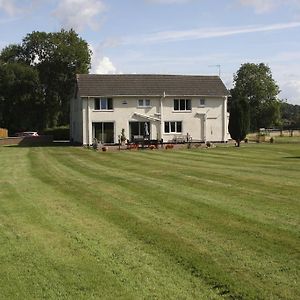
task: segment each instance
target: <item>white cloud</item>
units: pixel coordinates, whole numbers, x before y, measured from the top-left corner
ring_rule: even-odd
[[[300,79],[291,79],[289,80],[284,80],[280,82],[280,86],[281,90],[280,97],[288,100],[288,103],[296,104],[300,105]]]
[[[266,13],[271,12],[271,11],[284,5],[287,6],[291,6],[296,8],[300,8],[300,4],[299,0],[238,0],[239,4],[246,6],[253,7],[255,12],[258,14]]]
[[[112,62],[109,57],[105,56],[102,55],[102,49],[101,45],[100,45],[96,47],[90,46],[90,48],[92,51],[91,69],[91,73],[98,74],[115,74],[117,73],[117,69]]]
[[[278,56],[281,61],[275,62],[272,67],[272,71],[274,79],[278,82],[281,92],[278,96],[282,99],[287,99],[289,104],[290,103],[296,104],[300,105],[300,72],[298,64],[294,63],[293,57],[296,57],[296,53],[290,52],[292,53],[281,54]],[[293,60],[289,60],[290,57]]]
[[[239,27],[231,27],[209,28],[204,28],[187,30],[171,31],[165,31],[157,32],[152,34],[148,34],[140,36],[130,36],[123,39],[123,44],[139,44],[143,43],[145,44],[154,43],[171,42],[189,40],[195,40],[209,38],[229,36],[241,34],[272,31],[283,30],[293,28],[300,27],[300,22],[290,22],[288,23],[283,23],[267,25],[259,25]]]
[[[22,1],[21,5],[20,2],[21,1],[11,0],[0,0],[0,11],[2,10],[6,14],[10,16],[14,16],[23,12],[29,8],[32,4],[33,1],[31,0],[27,1],[29,0]]]
[[[97,62],[99,63],[95,66],[95,72],[93,73],[100,74],[116,74],[117,69],[116,68],[111,61],[109,57],[105,56]]]
[[[96,19],[96,17],[103,13],[107,9],[102,0],[61,0],[57,8],[54,12],[54,15],[59,21],[63,27],[68,29],[72,28],[81,32],[85,27],[89,27],[94,30],[98,28],[99,23]]]

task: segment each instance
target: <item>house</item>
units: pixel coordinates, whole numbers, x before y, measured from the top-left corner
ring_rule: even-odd
[[[166,75],[113,75],[79,74],[77,78],[75,97],[71,101],[71,117],[70,124],[71,140],[84,145],[92,145],[94,137],[103,143],[111,144],[118,143],[123,128],[126,138],[131,141],[139,137],[161,140],[165,142],[190,136],[195,141],[227,142],[229,136],[228,131],[228,125],[227,102],[228,92],[221,79],[217,76]]]

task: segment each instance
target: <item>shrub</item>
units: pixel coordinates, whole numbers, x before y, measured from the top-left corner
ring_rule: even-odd
[[[173,149],[174,147],[174,145],[172,144],[167,144],[165,147],[165,149]]]
[[[48,128],[43,131],[43,135],[51,135],[53,136],[53,140],[69,140],[70,138],[70,131],[68,126],[60,126],[62,127]]]

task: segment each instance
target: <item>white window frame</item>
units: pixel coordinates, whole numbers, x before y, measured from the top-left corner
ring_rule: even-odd
[[[191,112],[192,110],[192,99],[184,98],[186,99],[180,98],[182,99],[176,98],[173,101],[173,112]],[[175,109],[175,101],[178,101],[178,109]],[[187,109],[188,105],[187,106],[188,101],[190,104],[190,109]],[[184,109],[181,109],[182,103],[184,103]]]
[[[181,121],[165,121],[164,124],[164,133],[167,134],[182,134],[183,131],[182,126],[183,122]],[[175,131],[172,131],[172,127],[171,123],[175,123]],[[178,131],[178,123],[181,123],[181,131]],[[168,133],[166,130],[166,123],[168,123],[169,131]]]
[[[204,98],[200,98],[199,101],[199,107],[205,107],[206,105],[206,99]]]
[[[113,111],[113,98],[105,97],[97,97],[95,98],[94,99],[94,110],[97,111]],[[96,109],[95,101],[99,101],[99,109]],[[111,108],[109,108],[109,99],[111,102]]]
[[[138,99],[137,102],[137,107],[140,108],[147,108],[151,107],[151,100],[149,99]],[[140,100],[142,103],[142,105],[140,105]]]

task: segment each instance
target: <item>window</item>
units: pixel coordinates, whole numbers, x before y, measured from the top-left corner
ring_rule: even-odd
[[[205,99],[204,98],[200,98],[200,106],[203,107],[205,106]]]
[[[134,122],[129,122],[129,128],[130,140],[133,141],[137,138],[148,137],[150,137],[151,133],[151,129],[150,122],[138,122],[132,121]]]
[[[168,122],[165,122],[165,133],[182,133],[182,122],[180,121],[172,121]]]
[[[150,107],[151,105],[151,101],[148,99],[139,99],[138,102],[138,107]]]
[[[190,111],[191,109],[191,99],[174,99],[174,111]]]
[[[94,109],[97,110],[112,110],[113,108],[113,99],[111,98],[95,98]]]
[[[100,122],[98,123],[93,123],[93,137],[95,138],[99,141],[103,143],[114,143],[114,123],[112,122]]]

